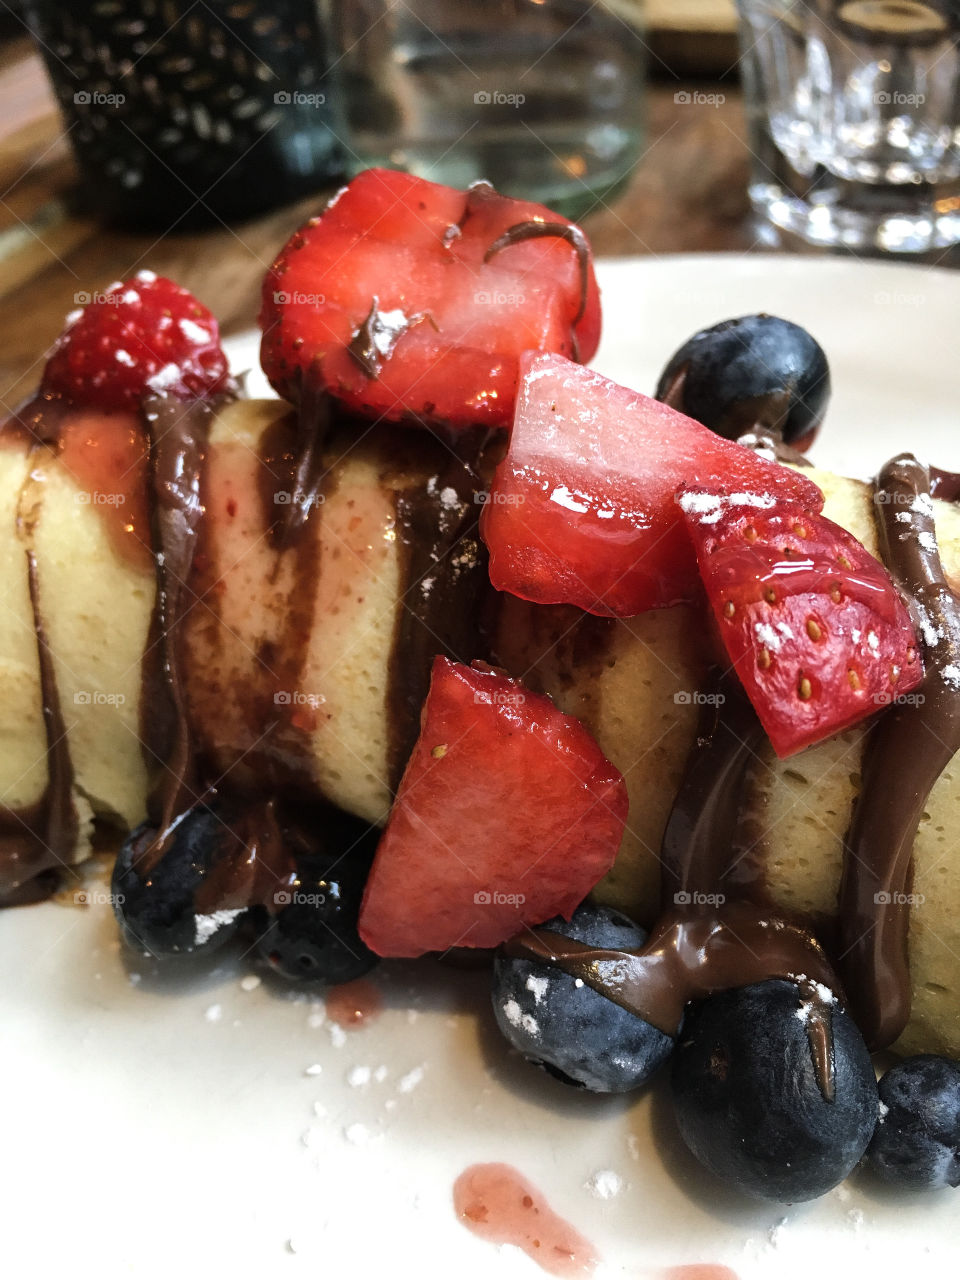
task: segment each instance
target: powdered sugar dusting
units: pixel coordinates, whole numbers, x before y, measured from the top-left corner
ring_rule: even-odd
[[[400,1079],[397,1086],[399,1092],[406,1094],[411,1093],[422,1081],[424,1076],[425,1068],[421,1065],[413,1068]]]
[[[367,1126],[360,1122],[354,1122],[344,1128],[344,1136],[348,1142],[354,1145],[366,1145],[372,1139],[373,1135]]]
[[[197,914],[195,918],[195,944],[199,946],[205,943],[220,929],[242,914],[242,909],[222,910],[207,914]]]
[[[167,390],[177,385],[181,378],[181,369],[176,363],[170,362],[163,366],[147,380],[147,385],[152,389],[158,391]]]
[[[760,510],[773,508],[776,500],[769,495],[746,492],[720,495],[695,491],[682,493],[677,500],[681,508],[686,514],[696,516],[701,525],[716,524],[721,518],[727,509],[737,507],[752,507]]]
[[[615,1171],[610,1169],[596,1171],[585,1183],[586,1188],[597,1198],[603,1200],[609,1200],[620,1194],[624,1185],[623,1178]]]
[[[549,985],[549,978],[532,974],[526,978],[526,989],[532,993],[536,1004],[540,1004],[547,992]]]
[[[933,501],[930,495],[926,493],[921,493],[915,497],[910,506],[910,511],[916,514],[930,518],[934,517],[934,510]]]
[[[503,1012],[506,1019],[512,1026],[525,1031],[532,1036],[539,1036],[540,1030],[538,1023],[532,1015],[524,1013],[517,1001],[510,999],[503,1004]]]

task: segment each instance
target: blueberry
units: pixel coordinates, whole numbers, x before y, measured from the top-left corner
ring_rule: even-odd
[[[586,985],[578,986],[574,978],[547,964],[497,955],[494,968],[493,1005],[497,1023],[508,1041],[530,1061],[565,1083],[599,1092],[626,1092],[643,1084],[673,1051],[673,1039]],[[646,932],[616,910],[582,903],[569,922],[556,918],[543,927],[593,946],[612,949],[636,949],[646,941]]]
[[[291,981],[337,984],[357,978],[372,969],[379,958],[365,946],[358,935],[357,922],[363,892],[379,834],[377,830],[341,812],[332,810],[313,815],[308,828],[284,832],[296,853],[297,879],[278,893],[270,910],[258,912],[256,921],[260,934],[257,947],[276,973]]]
[[[715,995],[689,1008],[672,1066],[673,1105],[681,1134],[694,1155],[717,1176],[750,1196],[782,1202],[802,1201],[819,1196],[843,1180],[860,1160],[871,1138],[877,1118],[877,1089],[869,1053],[857,1026],[839,1006],[831,1003],[834,1096],[830,1101],[821,1090],[811,1046],[803,997],[795,984],[777,979]]]
[[[784,443],[803,448],[809,445],[822,420],[830,394],[829,368],[823,349],[804,328],[778,317],[761,314],[727,320],[694,335],[673,354],[660,377],[655,396],[664,401],[679,376],[683,374],[682,384],[670,397],[670,403],[723,437],[734,439],[759,425],[780,433]]]
[[[868,1152],[869,1165],[884,1180],[906,1188],[921,1189],[960,1186],[960,1062],[933,1055],[920,1055],[897,1064],[883,1076],[879,1084],[880,1118]]]
[[[236,837],[214,809],[200,806],[184,815],[174,830],[170,846],[148,873],[143,858],[157,831],[145,823],[131,833],[122,846],[113,869],[112,887],[115,911],[127,944],[152,953],[157,957],[211,951],[227,940],[236,930],[245,914],[243,910],[216,911],[208,914],[197,914],[194,896],[216,862],[237,845]]]

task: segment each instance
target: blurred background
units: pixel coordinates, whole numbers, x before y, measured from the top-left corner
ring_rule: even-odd
[[[581,221],[600,255],[845,250],[955,266],[960,227],[960,150],[957,146],[957,5],[950,0],[814,0],[800,5],[785,0],[508,0],[108,0],[12,0],[0,8],[0,399],[10,405],[31,386],[39,359],[76,295],[148,266],[183,283],[217,313],[227,334],[254,323],[262,274],[282,242],[346,177],[369,164],[392,164],[456,186],[484,177],[508,193],[542,201]]]

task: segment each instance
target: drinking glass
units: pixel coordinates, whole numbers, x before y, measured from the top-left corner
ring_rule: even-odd
[[[644,49],[639,24],[640,0],[478,0],[357,0],[340,5],[331,1],[325,8],[337,55],[353,170],[373,164],[404,168],[426,178],[460,187],[484,178],[506,194],[541,201],[569,216],[578,216],[615,190],[628,175],[639,154],[642,132]]]
[[[738,0],[742,68],[754,162],[750,194],[755,209],[776,225],[822,247],[908,253],[946,247],[960,242],[960,7],[955,0],[805,0]]]

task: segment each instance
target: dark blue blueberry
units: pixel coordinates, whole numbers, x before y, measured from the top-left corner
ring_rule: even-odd
[[[130,834],[122,846],[114,867],[112,885],[115,911],[127,944],[160,957],[214,950],[235,932],[245,914],[244,910],[214,911],[206,914],[197,912],[195,896],[215,863],[238,844],[235,835],[213,809],[199,807],[185,814],[173,831],[171,843],[159,862],[147,872],[144,856],[155,836],[155,829],[144,823]]]
[[[868,1154],[871,1167],[884,1180],[906,1188],[921,1189],[960,1186],[960,1062],[933,1055],[921,1055],[903,1061],[887,1071],[879,1083],[880,1117]]]
[[[661,376],[655,394],[663,401],[682,373],[682,384],[669,399],[671,403],[721,436],[734,440],[757,425],[779,432],[785,443],[802,448],[810,443],[822,420],[831,393],[828,362],[822,348],[804,328],[778,317],[761,314],[727,320],[694,335],[672,355]]]
[[[339,811],[330,810],[314,816],[306,840],[303,832],[284,832],[296,854],[297,881],[278,890],[271,908],[257,912],[258,949],[277,973],[290,981],[339,984],[363,975],[375,966],[379,958],[364,945],[357,932],[357,922],[362,896],[379,835],[376,829]]]
[[[689,1009],[673,1060],[672,1087],[675,1112],[681,1134],[694,1155],[719,1178],[748,1195],[781,1202],[795,1202],[816,1198],[844,1180],[862,1157],[877,1122],[878,1095],[869,1053],[855,1022],[834,1003],[829,1006],[832,1027],[834,1096],[831,1101],[822,1090],[811,1047],[808,1019],[810,1008],[793,982],[772,980],[710,997]]]
[[[674,1046],[673,1039],[588,986],[548,964],[497,955],[494,968],[493,1005],[497,1023],[508,1041],[530,1061],[565,1083],[599,1092],[626,1092],[643,1084],[668,1058]],[[645,943],[647,933],[618,911],[585,903],[578,908],[570,922],[557,918],[543,926],[583,943],[607,949],[636,949]]]

